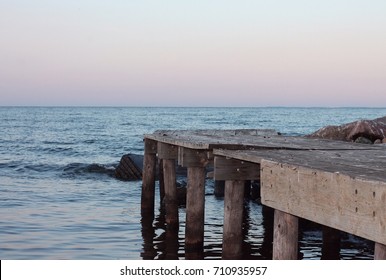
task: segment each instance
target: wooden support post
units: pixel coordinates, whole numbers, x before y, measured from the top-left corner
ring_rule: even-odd
[[[185,259],[203,259],[204,226],[204,219],[205,197],[205,167],[188,167],[188,181],[187,190],[186,213],[185,249]]]
[[[159,159],[158,164],[159,168],[159,188],[160,200],[161,206],[165,195],[165,186],[164,182],[163,167],[163,159]]]
[[[374,255],[374,259],[377,260],[386,260],[386,245],[384,244],[379,243],[375,242]]]
[[[164,187],[165,193],[164,201],[165,207],[165,216],[167,227],[178,228],[179,219],[178,218],[178,203],[176,181],[176,161],[178,154],[178,147],[173,145],[165,144],[167,143],[158,142],[157,149],[158,156],[161,160],[162,158],[163,166]]]
[[[203,259],[204,228],[205,191],[205,167],[210,161],[208,154],[208,151],[202,150],[196,150],[179,147],[178,159],[179,163],[182,167],[187,167],[188,172],[187,174],[188,178],[186,208],[185,248],[185,259]]]
[[[273,233],[274,210],[273,208],[263,205],[262,206],[262,214],[263,218],[262,225],[264,229],[264,237],[263,242],[261,246],[261,255],[266,256],[267,259],[272,259],[272,255]]]
[[[243,204],[244,198],[245,182],[241,180],[234,180],[230,181],[226,181],[225,184],[224,209],[224,220],[222,256],[223,259],[240,259],[242,255],[242,243],[243,239],[242,230]]]
[[[340,231],[336,229],[327,226],[323,226],[322,231],[323,235],[322,254],[321,259],[324,260],[339,260],[340,258]]]
[[[176,181],[175,164],[175,160],[171,159],[163,159],[164,185],[165,183],[165,199],[164,197],[166,216],[166,222],[168,227],[178,228],[178,221],[179,223],[178,214],[178,207],[177,192]]]
[[[144,141],[145,150],[143,166],[143,179],[142,183],[141,204],[141,211],[142,215],[146,215],[152,218],[153,220],[154,216],[154,210],[155,188],[155,182],[156,162],[156,158],[157,146],[155,141],[146,139]]]
[[[298,219],[297,217],[279,210],[275,209],[274,218],[274,226],[273,249],[273,260],[294,260],[298,259]]]

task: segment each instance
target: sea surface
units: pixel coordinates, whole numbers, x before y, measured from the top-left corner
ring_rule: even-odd
[[[386,116],[386,108],[225,108],[89,107],[0,107],[0,259],[141,259],[145,258],[164,259],[166,242],[163,216],[158,199],[156,203],[156,218],[150,230],[142,227],[140,209],[141,181],[120,181],[114,177],[114,170],[123,155],[128,153],[143,154],[143,135],[159,129],[224,129],[269,128],[274,129],[286,135],[302,135],[310,133],[326,125],[335,125],[362,119],[370,119]],[[221,259],[223,199],[213,196],[213,185],[209,181],[206,190],[205,235],[204,253],[206,259]],[[265,239],[261,205],[254,201],[246,201],[245,251],[243,259],[266,259],[270,256],[261,249]],[[341,259],[372,259],[373,249],[372,243],[350,235],[342,235]],[[321,255],[321,232],[311,225],[302,231],[299,242],[301,254],[307,259],[319,259]],[[178,258],[184,259],[184,228],[185,210],[183,206],[179,210],[181,224],[178,235]]]

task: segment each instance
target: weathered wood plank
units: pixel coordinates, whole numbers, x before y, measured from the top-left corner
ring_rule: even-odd
[[[269,134],[267,135],[251,135],[240,133],[228,133],[225,131],[221,134],[203,134],[193,130],[191,131],[164,131],[160,133],[147,134],[144,138],[154,140],[160,142],[183,147],[194,149],[212,150],[213,149],[229,149],[233,150],[238,149],[242,150],[254,148],[275,149],[306,150],[348,150],[352,149],[359,150],[367,150],[382,149],[381,145],[368,145],[348,142],[319,139],[313,139],[301,137],[289,136],[281,136]]]
[[[235,151],[229,150],[219,150],[215,149],[213,152],[215,156],[222,156],[252,162],[259,163],[264,159],[283,163],[292,164],[328,172],[337,172],[351,176],[366,179],[386,182],[386,146],[385,149],[377,150],[355,150],[325,151],[276,150],[239,150]]]
[[[243,212],[244,190],[244,181],[240,180],[236,180],[230,181],[229,180],[225,182],[224,210],[224,219],[222,257],[224,259],[240,259],[242,252],[242,222]]]
[[[214,179],[217,180],[256,180],[260,178],[260,168],[259,164],[252,163],[250,162],[223,157],[216,156],[214,160]]]
[[[298,259],[298,218],[288,213],[283,212],[279,210],[275,209],[274,218],[274,226],[273,249],[273,260],[294,260]]]
[[[386,182],[372,181],[355,178],[339,173],[326,172],[294,165],[262,160],[261,165],[261,187],[262,203],[273,208],[337,229],[386,245]]]

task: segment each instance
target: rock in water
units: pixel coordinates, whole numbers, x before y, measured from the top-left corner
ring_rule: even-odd
[[[378,139],[384,139],[386,136],[386,116],[384,117],[372,120],[360,120],[338,126],[328,126],[324,127],[306,137],[319,138],[335,140],[350,141],[354,141],[361,137],[365,138],[369,140],[373,143]]]
[[[115,170],[115,176],[117,179],[124,180],[141,180],[142,178],[142,174],[143,156],[139,155],[131,154],[125,154],[127,155],[123,155],[121,159],[119,164]]]

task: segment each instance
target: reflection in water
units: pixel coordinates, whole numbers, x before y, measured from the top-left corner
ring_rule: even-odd
[[[300,219],[299,227],[299,258],[304,259],[373,259],[373,242],[368,241],[342,232],[337,232],[327,228],[323,231],[321,225]],[[185,224],[185,210],[184,206],[179,206],[179,227],[167,227],[165,217],[165,209],[160,206],[153,222],[151,217],[141,216],[143,245],[141,257],[145,259],[180,259],[191,258],[192,256],[187,257],[184,246]],[[243,252],[242,259],[272,259],[273,223],[273,209],[263,206],[252,199],[246,198],[244,204],[243,227]],[[221,259],[222,249],[223,214],[223,199],[214,196],[211,189],[206,195],[205,226],[203,256],[193,256],[193,258],[216,259]],[[323,234],[330,235],[329,242],[323,245]],[[340,250],[330,250],[336,248],[340,242]],[[339,236],[340,240],[335,237]]]

